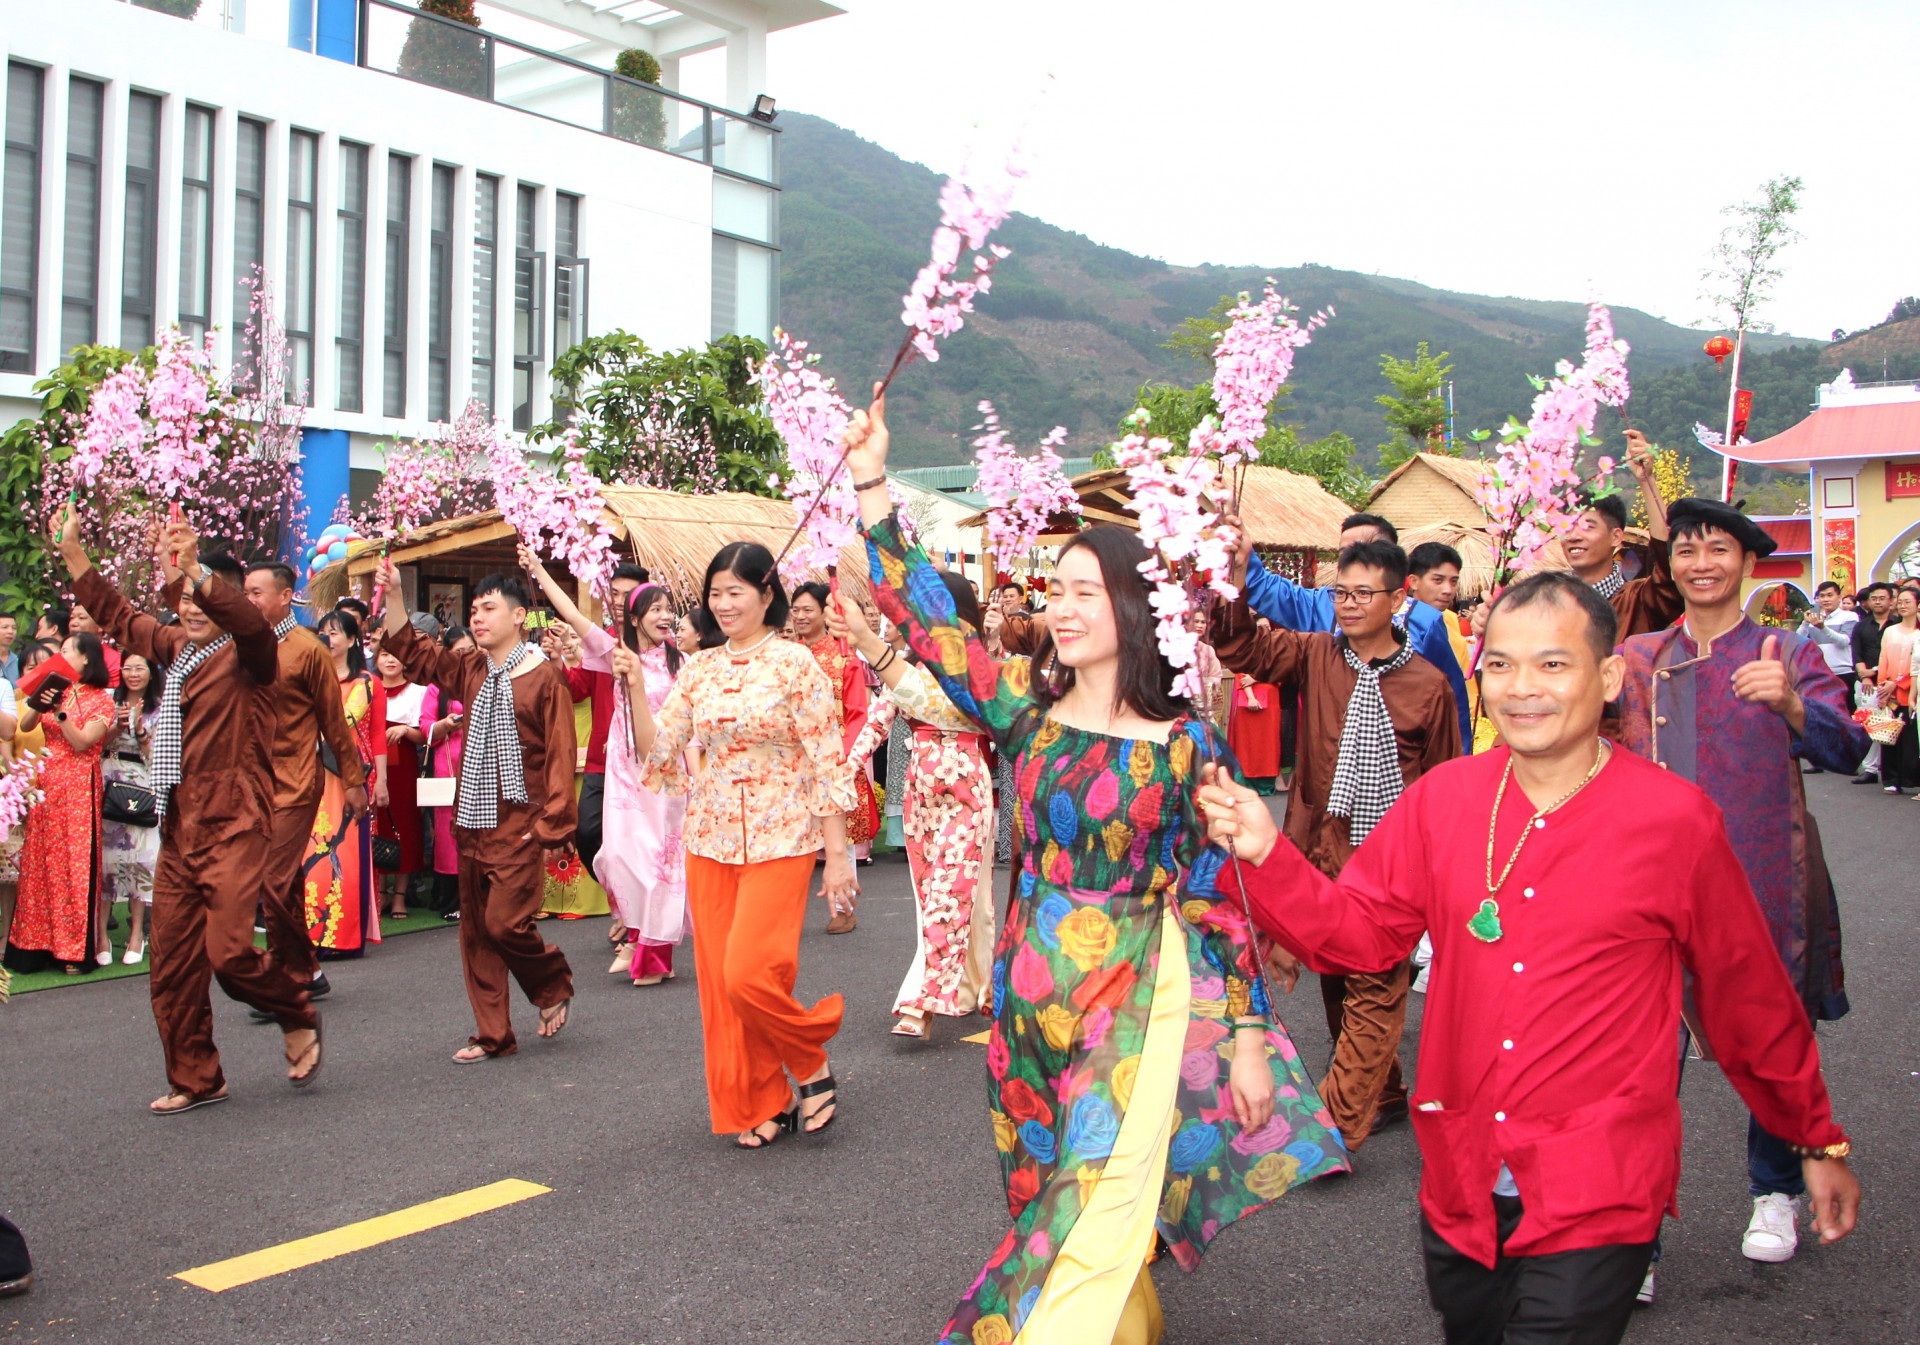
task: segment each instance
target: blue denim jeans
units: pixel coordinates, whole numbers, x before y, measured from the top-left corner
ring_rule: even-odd
[[[1805,1188],[1801,1158],[1792,1151],[1786,1142],[1769,1133],[1750,1114],[1748,1134],[1748,1164],[1751,1195],[1755,1197],[1770,1194],[1782,1194],[1794,1197],[1804,1194]]]

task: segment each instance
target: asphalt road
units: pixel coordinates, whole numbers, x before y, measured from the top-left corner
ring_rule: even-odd
[[[802,949],[802,995],[845,992],[849,1017],[833,1052],[845,1107],[830,1134],[748,1155],[708,1133],[690,954],[677,983],[640,991],[607,977],[601,920],[544,925],[572,957],[581,989],[573,1023],[555,1043],[533,1040],[533,1011],[518,1003],[519,1056],[468,1068],[447,1060],[470,1026],[451,932],[397,937],[360,962],[333,965],[324,1080],[299,1094],[280,1079],[278,1035],[215,994],[233,1102],[164,1121],[144,1113],[165,1082],[141,978],[27,994],[0,1008],[0,1208],[27,1231],[41,1278],[32,1295],[0,1302],[0,1339],[266,1345],[288,1342],[637,1342],[646,1345],[930,1341],[1006,1226],[984,1101],[984,1051],[948,1024],[930,1046],[891,1037],[888,1007],[913,945],[904,865],[886,860],[868,872],[860,930],[829,939],[817,906]],[[1868,1205],[1855,1238],[1771,1268],[1745,1262],[1744,1110],[1716,1069],[1691,1066],[1683,1092],[1688,1144],[1680,1223],[1668,1223],[1660,1305],[1637,1315],[1630,1342],[1920,1343],[1920,1151],[1913,1120],[1920,1097],[1920,926],[1914,858],[1920,807],[1828,776],[1810,780],[1843,903],[1852,1016],[1821,1031],[1838,1112],[1855,1139]],[[1425,1304],[1414,1230],[1418,1153],[1404,1126],[1370,1142],[1352,1179],[1315,1184],[1222,1236],[1197,1277],[1163,1265],[1157,1276],[1173,1342],[1285,1342],[1302,1345],[1438,1341],[1437,1322]],[[549,1195],[215,1295],[170,1277],[185,1270],[512,1176],[554,1188]],[[1327,1049],[1316,990],[1305,983],[1283,1012],[1313,1062]]]

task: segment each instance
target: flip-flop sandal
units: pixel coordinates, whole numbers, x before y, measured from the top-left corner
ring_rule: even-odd
[[[228,1101],[230,1094],[222,1092],[195,1098],[188,1094],[170,1093],[165,1100],[170,1101],[175,1098],[184,1097],[188,1099],[184,1105],[176,1107],[157,1108],[150,1105],[149,1109],[151,1114],[164,1117],[178,1115],[202,1107]]]
[[[830,1073],[814,1083],[800,1085],[798,1091],[801,1100],[799,1120],[800,1134],[817,1137],[832,1126],[837,1117],[837,1090],[835,1078]],[[804,1109],[804,1101],[823,1094],[831,1095],[809,1114]],[[808,1127],[806,1123],[824,1111],[829,1113],[826,1120],[816,1127]]]
[[[495,1057],[483,1048],[471,1044],[453,1054],[450,1058],[456,1063],[467,1065],[486,1062]],[[469,1055],[465,1052],[475,1051],[479,1054]]]
[[[297,1077],[290,1076],[289,1081],[294,1088],[305,1088],[313,1082],[319,1073],[324,1061],[323,1038],[323,1021],[317,1011],[313,1042],[295,1058],[288,1061],[289,1067],[296,1067],[311,1051],[314,1056],[314,1063],[306,1073]]]
[[[548,1040],[556,1039],[569,1023],[572,997],[549,1009],[542,1010],[539,1016],[541,1026],[545,1027],[551,1024],[556,1024],[551,1032],[544,1034]]]

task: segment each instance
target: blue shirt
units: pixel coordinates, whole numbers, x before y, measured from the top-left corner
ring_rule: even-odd
[[[1266,571],[1257,553],[1249,556],[1245,588],[1249,607],[1279,627],[1296,632],[1333,631],[1338,630],[1331,589],[1308,588]],[[1416,652],[1445,674],[1452,689],[1459,718],[1463,756],[1472,752],[1473,730],[1464,675],[1455,656],[1446,626],[1438,611],[1425,602],[1415,602],[1395,621],[1406,628]]]

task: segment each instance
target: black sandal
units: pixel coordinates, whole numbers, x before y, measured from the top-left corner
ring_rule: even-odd
[[[796,1133],[800,1119],[799,1109],[797,1105],[771,1119],[777,1128],[772,1136],[761,1136],[756,1127],[745,1133],[753,1137],[756,1143],[746,1143],[737,1138],[734,1147],[749,1152],[762,1150],[771,1146],[785,1134]]]
[[[802,1112],[799,1118],[800,1132],[806,1135],[819,1135],[832,1125],[837,1116],[837,1097],[830,1097],[810,1113]],[[805,1100],[825,1094],[834,1095],[838,1088],[831,1072],[816,1082],[799,1085],[798,1093],[803,1108]],[[816,1127],[807,1126],[806,1122],[819,1115],[820,1111],[830,1111],[827,1119]]]

